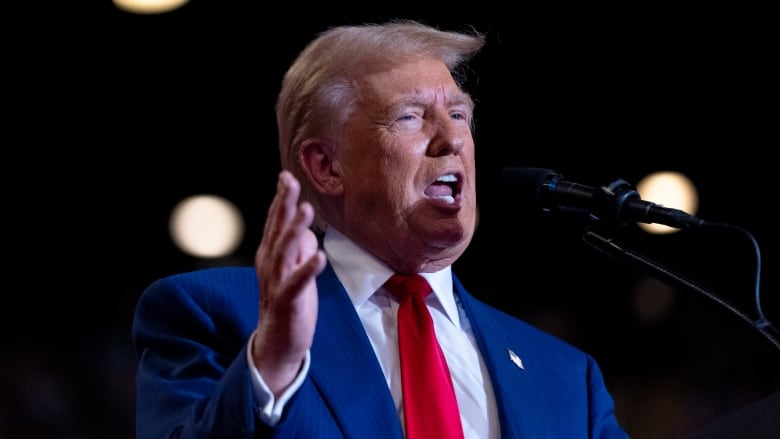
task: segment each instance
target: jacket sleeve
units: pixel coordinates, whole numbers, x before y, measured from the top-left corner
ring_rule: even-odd
[[[591,435],[594,439],[628,439],[628,435],[618,422],[615,412],[615,408],[614,401],[606,386],[602,373],[595,360],[589,355],[587,355],[587,362],[589,394],[590,399],[589,404],[591,409],[589,411],[589,428]]]
[[[242,321],[252,321],[252,316],[244,316],[233,322],[221,321],[219,310],[227,305],[216,300],[202,300],[213,297],[198,290],[197,283],[190,284],[185,276],[160,280],[149,286],[139,300],[133,322],[132,337],[139,361],[136,376],[136,435],[139,439],[160,438],[253,437],[258,421],[246,359],[246,329],[242,330]]]

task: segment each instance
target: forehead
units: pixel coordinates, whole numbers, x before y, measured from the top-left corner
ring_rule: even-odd
[[[459,101],[464,100],[466,94],[459,88],[452,75],[444,63],[439,60],[430,58],[423,59],[406,62],[366,74],[357,81],[363,100],[376,103],[392,101],[397,99],[401,96],[413,96],[418,99],[442,99]]]

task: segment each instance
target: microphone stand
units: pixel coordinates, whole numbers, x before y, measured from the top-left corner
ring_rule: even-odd
[[[590,212],[590,225],[586,227],[583,239],[586,243],[595,249],[617,259],[627,261],[666,283],[690,289],[703,295],[723,306],[743,320],[769,340],[776,348],[780,349],[780,343],[770,330],[779,332],[761,312],[760,295],[760,251],[758,245],[750,233],[739,227],[719,223],[701,222],[700,227],[735,228],[749,236],[753,242],[758,258],[757,271],[756,294],[755,298],[758,318],[754,319],[714,293],[668,268],[639,253],[622,246],[605,232],[621,225],[620,214],[623,205],[628,199],[637,198],[638,194],[629,184],[622,180],[617,180],[596,193],[599,202],[595,203],[596,209]]]

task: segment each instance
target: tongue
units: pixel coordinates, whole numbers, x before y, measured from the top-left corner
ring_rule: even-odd
[[[435,197],[452,196],[452,189],[449,185],[441,183],[434,183],[429,186],[425,189],[425,194],[430,197]]]

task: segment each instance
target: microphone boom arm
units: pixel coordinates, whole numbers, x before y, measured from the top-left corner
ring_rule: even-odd
[[[770,322],[764,317],[760,307],[760,297],[756,295],[756,303],[759,319],[753,320],[746,314],[714,293],[677,273],[638,253],[617,244],[613,239],[603,236],[589,227],[583,235],[583,240],[593,248],[617,259],[627,261],[663,281],[677,286],[681,286],[702,294],[719,304],[723,306],[743,320],[769,340],[774,346],[780,349],[780,343],[768,329],[775,329]],[[706,223],[712,227],[715,223]]]

